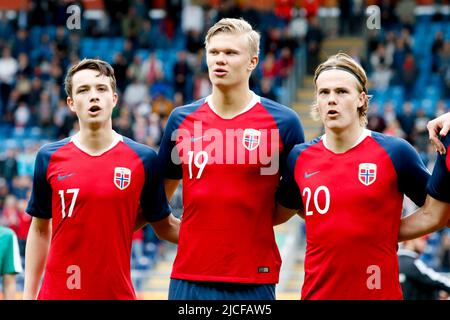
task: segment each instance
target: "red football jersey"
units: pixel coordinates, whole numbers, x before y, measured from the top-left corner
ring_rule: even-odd
[[[288,153],[294,145],[303,141],[303,132],[297,115],[291,109],[255,95],[243,112],[230,119],[221,118],[216,112],[209,99],[203,99],[191,105],[176,108],[170,116],[158,155],[166,178],[183,179],[183,195],[184,211],[182,219],[178,249],[171,277],[177,279],[189,280],[246,283],[278,283],[281,261],[275,240],[273,228],[273,214],[275,207],[275,194],[279,181],[279,163],[284,163]]]
[[[92,156],[79,149],[76,137],[45,145],[37,154],[32,194],[27,210],[30,215],[41,218],[52,219],[52,238],[42,286],[39,293],[38,299],[136,299],[130,275],[130,266],[131,244],[138,207],[142,206],[145,217],[150,221],[157,221],[167,216],[170,212],[161,182],[156,178],[156,152],[148,147],[117,135],[115,141],[109,150],[98,156]]]
[[[280,202],[286,207],[295,208],[303,207],[305,215],[306,233],[305,277],[302,292],[302,299],[402,299],[402,293],[399,281],[397,250],[398,235],[402,211],[403,195],[405,194],[419,206],[423,204],[426,196],[425,189],[429,174],[416,151],[404,140],[365,130],[357,144],[345,152],[337,154],[327,149],[322,139],[318,138],[309,143],[295,146],[288,157],[287,172],[284,176],[278,196]]]

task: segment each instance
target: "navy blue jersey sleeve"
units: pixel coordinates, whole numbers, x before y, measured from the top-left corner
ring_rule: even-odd
[[[450,203],[450,173],[446,163],[450,163],[450,154],[449,156],[450,148],[450,134],[447,134],[443,142],[445,147],[447,151],[445,155],[438,154],[431,178],[430,179],[427,186],[427,192],[434,198],[438,200]]]
[[[47,180],[47,171],[50,159],[53,149],[51,145],[44,145],[38,152],[36,157],[31,196],[27,207],[26,212],[32,216],[40,218],[48,219],[52,218],[52,192],[51,187]]]
[[[271,113],[274,118],[280,132],[280,136],[283,144],[283,152],[285,155],[285,160],[295,145],[300,144],[304,142],[304,133],[298,114],[290,108],[275,102],[266,98],[261,98],[261,102],[264,107]]]
[[[204,103],[205,99],[203,98],[189,105],[175,108],[170,115],[162,138],[158,155],[158,166],[161,172],[163,178],[173,179],[177,180],[182,179],[182,171],[181,160],[179,157],[178,151],[176,148],[176,141],[180,125],[186,117],[200,107]]]
[[[388,136],[378,133],[372,132],[373,137],[388,153],[394,165],[398,178],[398,182],[400,191],[410,198],[417,206],[421,206],[424,204],[426,196],[426,188],[430,175],[429,171],[428,171],[416,150],[405,140],[400,138]]]
[[[155,151],[149,147],[138,143],[128,138],[124,138],[124,141],[137,153],[141,160],[142,160],[145,172],[145,181],[140,198],[140,205],[142,209],[144,218],[149,222],[154,222],[159,221],[167,217],[171,213],[171,209],[166,197],[162,179],[159,173],[157,163],[157,155]]]
[[[279,204],[287,208],[294,209],[301,209],[303,206],[300,191],[296,182],[294,174],[295,170],[296,163],[299,156],[300,150],[300,145],[297,145],[292,149],[287,158],[286,164],[283,169],[282,174],[281,180],[276,193],[276,199]]]
[[[286,156],[290,153],[294,146],[305,142],[304,136],[304,132],[298,115],[294,111],[289,109],[288,114],[288,118],[285,124],[284,123],[285,127],[280,128],[284,149]]]
[[[295,145],[304,143],[304,133],[298,114],[294,111],[292,109],[266,98],[261,98],[261,103],[272,115],[278,127],[283,146],[282,151],[279,157],[280,170],[281,176],[286,170],[286,162],[289,154]]]
[[[180,117],[179,112],[177,107],[170,115],[166,126],[164,132],[161,142],[160,147],[158,154],[158,165],[160,169],[163,178],[175,179],[177,180],[182,179],[182,172],[181,161],[179,157],[178,153],[176,149],[176,131],[181,122],[180,121]]]

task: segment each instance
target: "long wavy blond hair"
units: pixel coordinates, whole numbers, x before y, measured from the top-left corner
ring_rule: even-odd
[[[359,63],[358,63],[351,57],[347,54],[343,53],[338,53],[338,54],[331,56],[324,62],[318,66],[315,72],[314,78],[314,82],[317,90],[317,86],[316,82],[318,77],[323,71],[331,69],[345,70],[352,74],[357,80],[357,89],[359,93],[364,92],[366,93],[366,99],[362,107],[358,108],[359,115],[360,125],[364,127],[367,123],[368,104],[371,97],[367,93],[368,78],[364,70]],[[319,113],[317,100],[316,98],[311,107],[311,116],[315,121],[320,121],[320,115]]]

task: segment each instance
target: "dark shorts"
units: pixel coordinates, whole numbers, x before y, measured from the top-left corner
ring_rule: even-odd
[[[275,300],[275,284],[249,284],[235,283],[213,282],[190,281],[175,279],[170,279],[169,295],[168,300]]]

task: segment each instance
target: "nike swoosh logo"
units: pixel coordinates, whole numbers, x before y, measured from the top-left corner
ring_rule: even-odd
[[[64,180],[65,179],[74,175],[74,173],[70,173],[65,175],[60,175],[59,173],[58,177],[58,181]]]
[[[309,173],[309,175],[306,171],[304,174],[304,178],[308,178],[320,172],[321,171],[317,171],[315,172]]]
[[[194,142],[202,139],[206,136],[195,137],[192,136],[191,138],[191,142]]]

